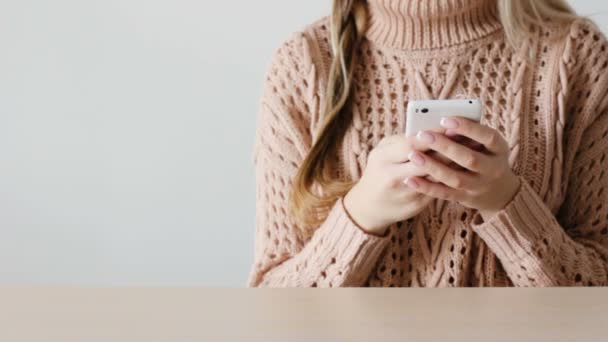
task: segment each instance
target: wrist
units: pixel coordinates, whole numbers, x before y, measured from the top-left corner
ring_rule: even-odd
[[[379,224],[374,222],[368,218],[363,214],[363,210],[359,210],[360,207],[357,199],[355,187],[344,196],[342,203],[344,211],[353,223],[356,226],[365,233],[377,236],[385,236],[387,231],[388,225]]]
[[[498,211],[492,210],[480,210],[479,213],[484,222],[486,222],[488,221],[498,213]]]
[[[485,222],[502,210],[506,208],[516,195],[519,190],[521,186],[521,180],[518,175],[512,174],[510,178],[503,184],[507,184],[502,192],[504,195],[503,199],[502,199],[497,207],[493,209],[488,209],[478,210]]]

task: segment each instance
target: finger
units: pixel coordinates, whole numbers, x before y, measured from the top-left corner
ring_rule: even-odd
[[[485,150],[485,147],[481,144],[471,139],[464,136],[458,134],[449,129],[447,129],[443,134],[452,140],[457,142],[472,149],[480,152]]]
[[[420,131],[416,139],[426,144],[428,148],[440,153],[457,164],[471,171],[479,173],[487,168],[490,162],[489,156],[469,148],[461,144],[455,142],[441,134],[438,134],[427,131]]]
[[[433,158],[438,161],[439,161],[447,165],[453,163],[450,159],[435,151],[429,150],[430,151],[426,151],[425,154]]]
[[[402,183],[409,177],[417,176],[422,177],[426,176],[429,174],[417,165],[410,162],[407,162],[399,164],[391,165],[391,173],[394,179]]]
[[[409,138],[404,135],[396,135],[383,145],[376,148],[378,151],[374,151],[382,161],[393,163],[404,163],[408,161],[408,156],[411,151],[415,149],[424,151],[429,150],[421,142],[414,138]]]
[[[430,150],[424,153],[427,155],[437,161],[442,163],[453,169],[462,171],[467,170],[443,155],[435,151]]]
[[[432,176],[428,174],[428,172],[419,166],[411,162],[404,162],[406,163],[397,164],[393,165],[389,174],[391,174],[391,178],[393,181],[393,187],[397,188],[403,186],[408,177],[423,177],[427,179],[432,182],[440,182]]]
[[[427,174],[431,176],[436,180],[454,189],[463,189],[472,188],[475,180],[471,174],[461,171],[456,170],[446,165],[431,158],[420,152],[415,151],[410,154],[410,164],[416,165]]]
[[[451,201],[459,201],[462,197],[461,193],[457,190],[449,187],[445,185],[438,183],[434,183],[419,177],[410,177],[406,183],[411,189],[419,193],[435,198]]]
[[[464,137],[449,129],[446,129],[444,133],[447,136],[456,140],[462,140]]]
[[[451,117],[441,119],[441,125],[451,131],[451,133],[459,134],[469,138],[483,145],[489,151],[496,154],[502,154],[509,148],[505,140],[499,132],[491,127],[485,126],[471,120],[461,117]]]

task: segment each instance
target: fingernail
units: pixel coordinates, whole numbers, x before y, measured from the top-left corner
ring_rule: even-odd
[[[404,182],[406,185],[414,189],[417,189],[419,186],[418,182],[413,179],[412,179],[408,177],[408,178],[405,179]]]
[[[411,152],[408,156],[409,160],[413,162],[414,164],[419,165],[419,166],[424,165],[425,161],[423,157],[418,153],[414,152]]]
[[[459,125],[458,121],[452,118],[442,118],[440,122],[440,123],[443,127],[453,129],[458,127]]]
[[[433,135],[431,133],[424,131],[419,131],[417,134],[417,138],[421,141],[427,143],[433,143],[435,139]]]

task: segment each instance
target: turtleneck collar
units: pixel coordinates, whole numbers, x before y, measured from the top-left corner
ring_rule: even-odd
[[[499,20],[496,0],[367,0],[369,13],[369,26],[366,36],[369,40],[378,44],[404,50],[438,49],[468,42],[484,37],[500,29],[501,25]]]

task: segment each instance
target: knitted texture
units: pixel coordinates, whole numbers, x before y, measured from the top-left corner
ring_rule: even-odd
[[[378,286],[390,287],[411,286],[441,287],[452,286],[539,286],[608,285],[608,41],[593,24],[580,18],[568,27],[534,31],[534,37],[515,48],[508,43],[497,16],[495,0],[368,0],[371,26],[357,52],[360,58],[354,74],[354,118],[340,147],[337,175],[357,181],[362,175],[370,151],[384,137],[405,132],[404,111],[410,99],[479,98],[484,106],[483,124],[497,129],[510,142],[509,164],[521,180],[521,187],[504,209],[485,222],[477,212],[454,202],[436,200],[416,217],[390,226],[386,237],[371,236],[357,227],[343,207],[342,199],[337,201],[326,219],[305,242],[298,237],[298,226],[289,209],[289,195],[293,177],[315,138],[322,114],[331,55],[328,18],[323,18],[292,35],[275,52],[265,78],[253,154],[256,177],[256,220],[255,259],[248,286],[301,287]]]

